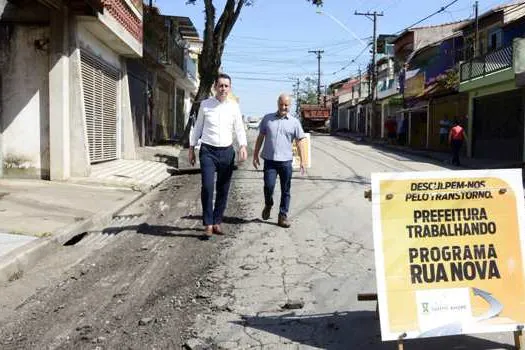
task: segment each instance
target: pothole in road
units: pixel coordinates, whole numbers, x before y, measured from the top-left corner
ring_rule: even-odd
[[[84,232],[74,236],[64,243],[63,246],[73,246],[80,242],[80,241],[88,235],[88,232]]]

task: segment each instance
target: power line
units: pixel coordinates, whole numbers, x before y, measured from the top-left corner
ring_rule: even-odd
[[[363,13],[358,13],[356,10],[355,15],[364,16],[372,20],[373,24],[372,57],[372,82],[371,86],[372,100],[375,101],[375,87],[377,74],[376,69],[376,49],[377,21],[377,17],[383,16],[383,12],[376,12],[378,11]]]
[[[277,39],[273,39],[266,37],[245,36],[235,35],[231,35],[232,38],[246,39],[263,41],[278,42],[285,42],[290,43],[288,42],[303,43],[311,43],[311,41],[303,41],[293,40],[283,39],[281,40]]]
[[[303,75],[306,73],[302,72],[290,72],[274,71],[265,71],[261,72],[255,71],[228,71],[228,74],[245,74],[262,75],[266,75],[266,76],[270,75],[274,75],[283,76],[284,74],[291,75]],[[315,72],[310,72],[309,75],[313,75],[318,74]]]
[[[333,72],[332,75],[334,75],[346,69],[354,63],[365,51],[371,44],[370,43],[360,51],[357,56],[353,58],[348,64],[337,71]]]
[[[416,22],[411,25],[404,28],[394,33],[394,34],[398,34],[426,20],[440,13],[445,11],[446,9],[454,4],[460,0],[453,0],[453,1],[446,5],[442,7],[438,10],[424,18]]]
[[[246,77],[237,77],[236,75],[235,80],[258,81],[262,81],[281,82],[285,82],[292,83],[293,81],[294,80],[288,79],[289,80],[281,79],[262,78]]]

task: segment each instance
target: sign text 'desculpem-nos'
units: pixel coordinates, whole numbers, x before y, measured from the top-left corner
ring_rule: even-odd
[[[428,337],[487,332],[512,331],[519,325],[525,324],[524,239],[523,221],[524,217],[524,204],[521,169],[402,173],[377,173],[372,175],[372,196],[374,241],[377,284],[382,340],[394,340],[406,332],[406,338]]]

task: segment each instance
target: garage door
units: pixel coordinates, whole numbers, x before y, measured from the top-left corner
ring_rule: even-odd
[[[485,158],[503,160],[521,161],[523,153],[524,112],[523,111],[523,90],[513,90],[515,91],[506,92],[478,98],[474,99],[473,140],[473,156],[477,158]]]
[[[83,96],[90,160],[91,164],[92,163],[117,159],[117,99],[118,83],[120,74],[118,70],[101,60],[84,51],[81,51],[81,62],[82,78]]]

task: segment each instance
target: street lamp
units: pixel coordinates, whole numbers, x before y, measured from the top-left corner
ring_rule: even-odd
[[[367,46],[367,44],[352,31],[349,28],[336,18],[330,14],[321,10],[317,10],[316,13],[322,15],[326,15],[340,26],[346,31],[349,33],[364,46]]]

